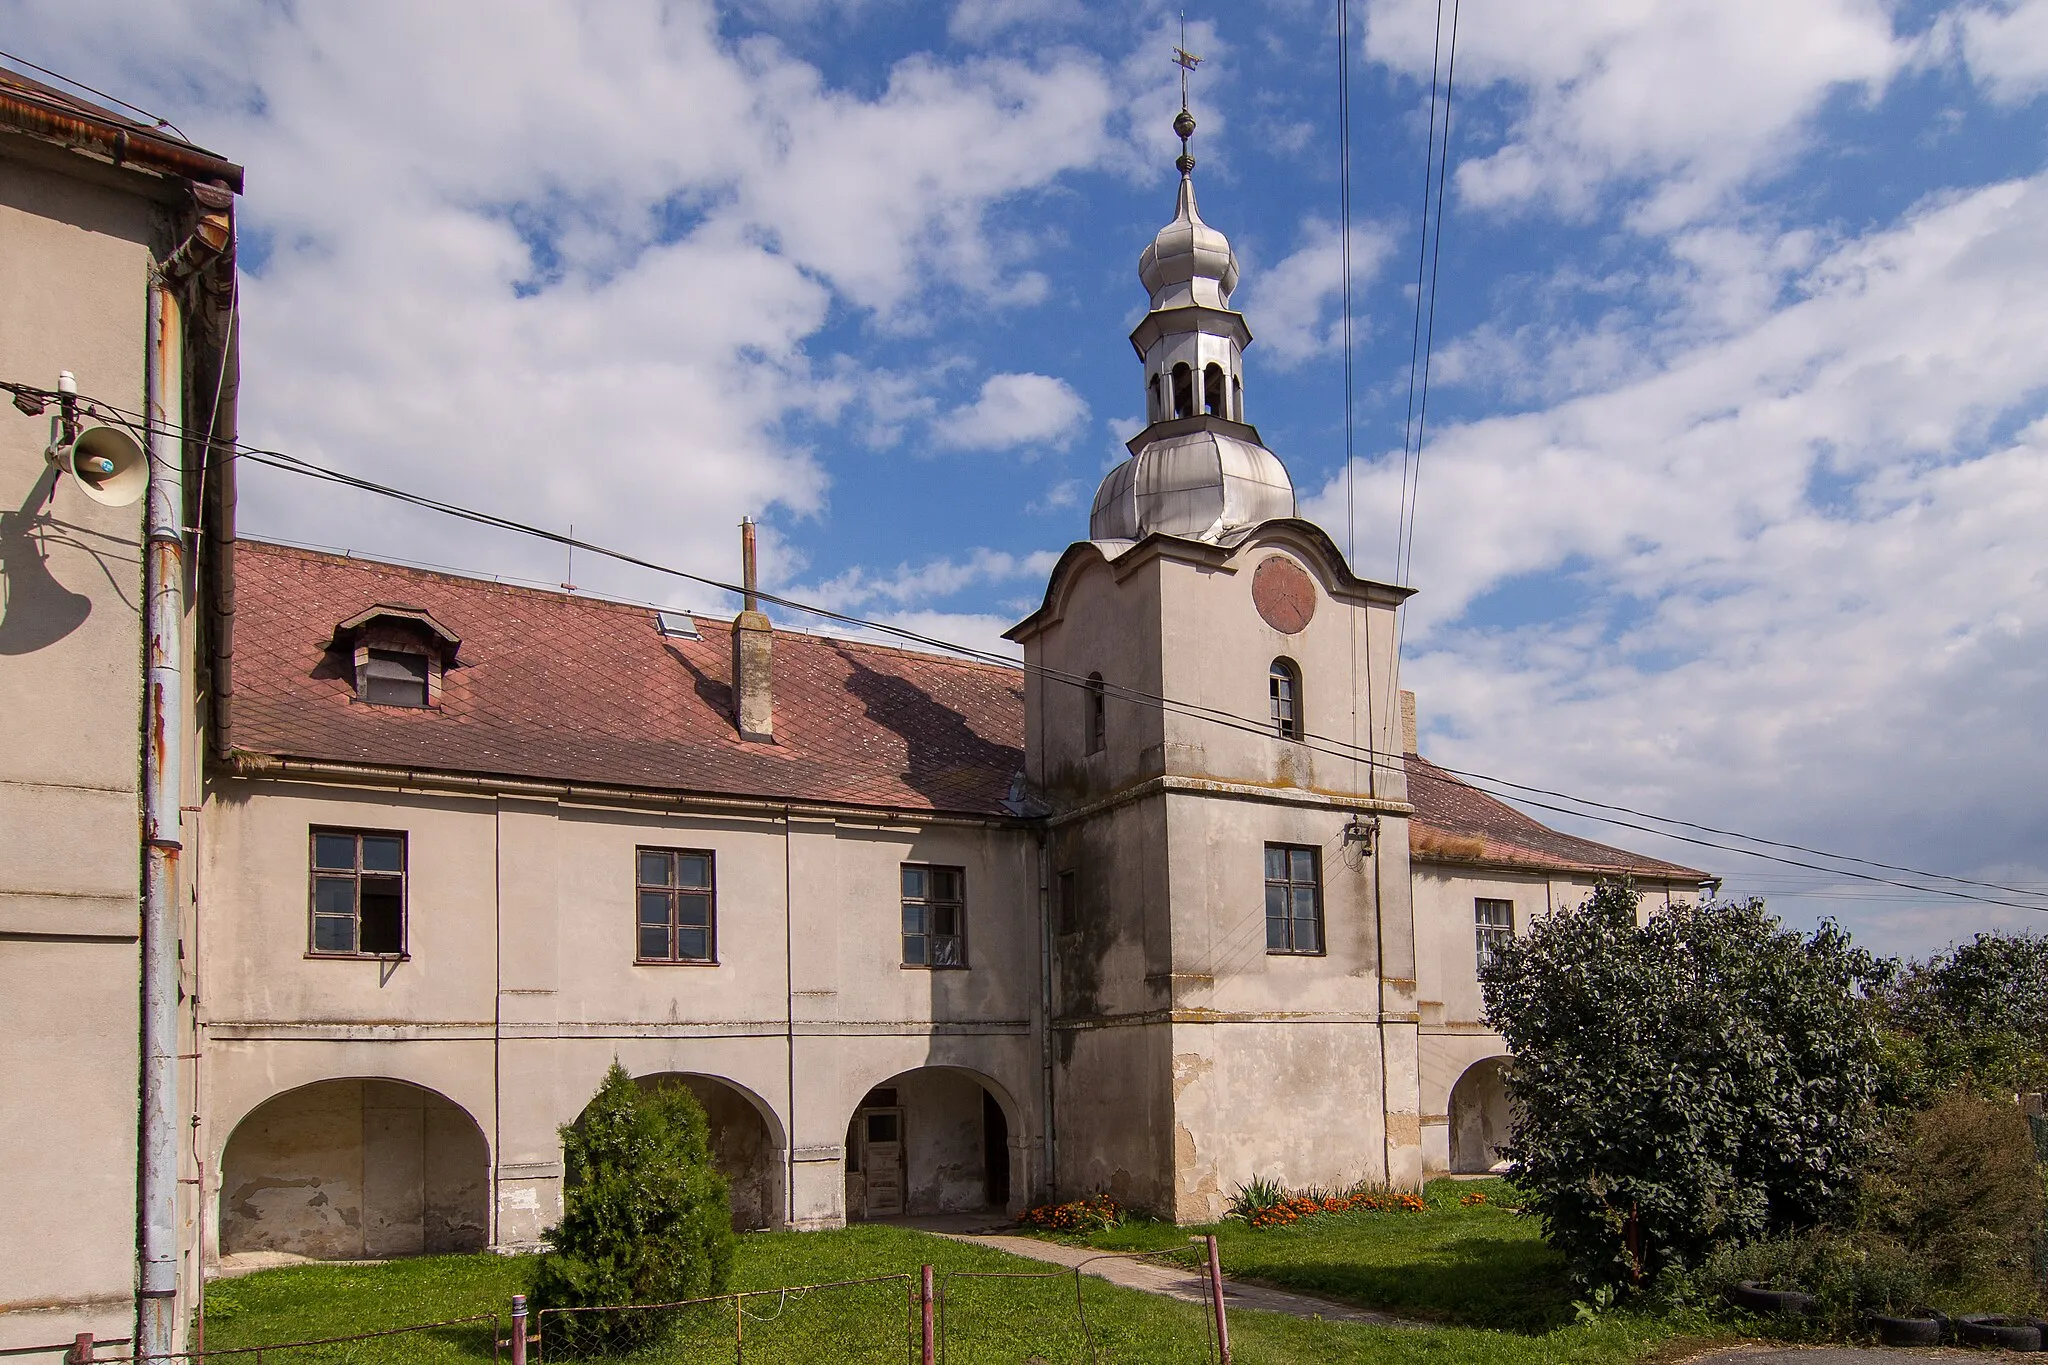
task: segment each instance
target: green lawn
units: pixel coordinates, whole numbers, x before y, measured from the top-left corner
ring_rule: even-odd
[[[1525,1229],[1503,1214],[1406,1215],[1410,1224],[1367,1236],[1352,1228],[1314,1227],[1248,1235],[1224,1228],[1226,1269],[1394,1307],[1415,1308],[1433,1290],[1461,1308],[1445,1311],[1446,1325],[1422,1330],[1383,1329],[1246,1312],[1231,1315],[1235,1359],[1245,1365],[1285,1362],[1578,1363],[1624,1365],[1644,1358],[1673,1335],[1664,1325],[1616,1316],[1594,1325],[1511,1332],[1466,1323],[1534,1317],[1514,1304],[1538,1304],[1552,1317],[1557,1289],[1484,1292],[1460,1281],[1489,1281],[1529,1264],[1551,1273],[1529,1250]],[[901,1229],[865,1225],[837,1232],[747,1235],[739,1240],[734,1289],[753,1289],[904,1272],[932,1262],[944,1279],[950,1306],[945,1359],[960,1365],[1087,1362],[1071,1275],[1022,1279],[980,1278],[994,1271],[1040,1276],[1052,1267]],[[210,1286],[207,1301],[208,1347],[250,1346],[406,1325],[504,1309],[530,1271],[528,1259],[479,1256],[421,1258],[370,1266],[303,1266],[265,1272]],[[903,1361],[908,1350],[908,1297],[892,1285],[747,1300],[746,1361]],[[1086,1311],[1104,1362],[1198,1362],[1208,1357],[1204,1314],[1194,1307],[1090,1280],[1082,1281]],[[337,1349],[267,1354],[272,1365],[310,1365],[312,1361],[473,1363],[490,1357],[490,1330],[457,1328]],[[663,1348],[640,1358],[683,1361],[733,1359],[730,1308],[684,1324]],[[1143,1226],[1098,1240],[1183,1246],[1189,1230]],[[1367,1259],[1348,1279],[1339,1258],[1355,1245]],[[1409,1297],[1399,1300],[1351,1292],[1356,1285],[1376,1293],[1390,1286]],[[1450,1235],[1434,1244],[1419,1232],[1434,1222]],[[1403,1271],[1399,1261],[1404,1245],[1422,1262]]]
[[[1573,1296],[1561,1259],[1543,1240],[1536,1221],[1513,1212],[1514,1189],[1501,1180],[1473,1182],[1438,1180],[1426,1189],[1429,1211],[1320,1215],[1289,1227],[1258,1231],[1236,1220],[1196,1229],[1141,1222],[1085,1239],[1104,1250],[1141,1249],[1179,1244],[1192,1234],[1217,1234],[1223,1263],[1232,1275],[1426,1320],[1529,1334],[1551,1331],[1574,1321]],[[1461,1198],[1484,1195],[1485,1204],[1464,1207]]]

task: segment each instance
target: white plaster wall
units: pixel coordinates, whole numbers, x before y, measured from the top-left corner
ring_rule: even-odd
[[[43,1232],[0,1238],[0,1348],[69,1339],[81,1331],[125,1339],[134,1328],[140,759],[141,504],[111,509],[89,500],[69,478],[51,490],[42,453],[50,425],[6,409],[0,420],[0,564],[6,607],[0,618],[0,1094],[1,1228]],[[0,374],[54,388],[59,370],[73,370],[83,390],[134,410],[143,406],[148,255],[155,235],[147,176],[88,168],[80,158],[9,137],[0,143]],[[49,1141],[52,1120],[61,1115],[65,1140]]]

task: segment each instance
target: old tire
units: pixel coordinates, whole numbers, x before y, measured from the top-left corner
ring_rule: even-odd
[[[1742,1281],[1724,1291],[1724,1296],[1735,1306],[1760,1315],[1786,1314],[1791,1315],[1811,1314],[1817,1307],[1817,1301],[1813,1296],[1795,1291],[1767,1289],[1753,1281]]]
[[[1955,1319],[1956,1336],[1965,1344],[1994,1347],[2021,1352],[2039,1351],[2042,1346],[2042,1330],[2030,1319],[2020,1319],[1988,1314],[1967,1314]]]
[[[1940,1345],[1943,1337],[1944,1318],[1931,1312],[1900,1317],[1871,1313],[1868,1319],[1882,1345],[1893,1347],[1930,1347]]]

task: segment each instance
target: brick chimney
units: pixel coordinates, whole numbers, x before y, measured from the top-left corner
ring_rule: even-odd
[[[1399,694],[1400,717],[1403,752],[1410,755],[1419,755],[1416,695],[1413,691],[1403,690]]]
[[[744,606],[732,625],[734,718],[741,738],[750,741],[773,743],[772,665],[773,633],[769,619],[757,608],[756,525],[750,517],[741,522],[742,539]]]

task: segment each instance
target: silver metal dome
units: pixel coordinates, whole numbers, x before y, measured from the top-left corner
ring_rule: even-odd
[[[1208,417],[1169,424],[1192,429],[1158,432],[1131,457],[1108,472],[1098,490],[1089,516],[1091,540],[1134,540],[1155,532],[1214,542],[1232,532],[1268,520],[1295,516],[1296,502],[1291,480],[1278,457],[1258,443],[1252,429]]]
[[[1140,279],[1150,294],[1153,311],[1195,304],[1215,308],[1229,308],[1229,297],[1239,280],[1239,265],[1227,236],[1199,218],[1191,176],[1183,174],[1179,186],[1176,215],[1141,253],[1139,268]]]

